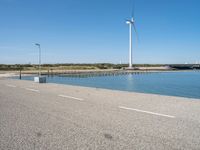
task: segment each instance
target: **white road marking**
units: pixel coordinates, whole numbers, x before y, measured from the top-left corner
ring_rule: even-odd
[[[41,92],[38,90],[29,88],[25,88],[26,90],[34,92]]]
[[[119,106],[120,109],[130,110],[144,113],[155,115],[165,117],[171,118],[175,118],[175,116],[174,116],[163,114],[153,112],[141,110],[132,108],[125,107],[123,106]]]
[[[66,98],[75,99],[76,100],[83,101],[84,99],[70,96],[64,95],[58,95],[59,97]]]
[[[6,86],[15,88],[16,86],[15,85],[7,84],[6,85]]]

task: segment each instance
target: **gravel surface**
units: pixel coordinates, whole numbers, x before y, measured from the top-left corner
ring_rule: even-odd
[[[196,150],[200,149],[200,101],[197,99],[193,99],[165,96],[127,92],[90,88],[83,87],[53,84],[39,84],[29,81],[23,81],[0,78],[0,149],[3,150],[105,150],[141,150],[139,149],[168,150],[176,149]]]

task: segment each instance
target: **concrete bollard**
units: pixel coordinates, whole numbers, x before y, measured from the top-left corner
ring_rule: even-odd
[[[43,77],[41,76],[37,77],[34,77],[34,82],[39,83],[46,83],[46,77],[44,75]]]

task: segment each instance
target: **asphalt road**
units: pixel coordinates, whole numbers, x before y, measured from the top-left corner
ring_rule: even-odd
[[[155,95],[134,93],[82,87],[74,86],[68,86],[53,84],[38,84],[28,81],[11,80],[0,78],[0,149],[3,150],[119,150],[138,150],[142,149],[149,150],[171,150],[175,149],[196,150],[200,150],[200,100]]]

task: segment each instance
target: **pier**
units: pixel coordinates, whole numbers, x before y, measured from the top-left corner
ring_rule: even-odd
[[[143,74],[143,75],[147,74],[156,73],[173,72],[181,72],[188,71],[188,70],[153,70],[144,70],[146,69],[140,70],[119,70],[115,69],[99,70],[56,70],[50,69],[52,70],[43,70],[41,71],[41,75],[50,77],[55,76],[65,77],[84,78],[90,77],[105,76],[117,76],[121,75],[136,74]],[[38,72],[36,71],[20,71],[19,73],[19,77],[20,79],[22,75],[31,75],[38,74]],[[195,69],[191,70],[191,68],[189,71],[195,71],[199,72],[200,71],[199,69]]]
[[[98,72],[69,72],[61,74],[57,74],[58,76],[63,77],[72,77],[85,78],[89,77],[104,76],[117,76],[121,75],[136,74],[149,74],[154,72],[142,71],[102,71],[104,72],[100,71],[101,72],[96,71]],[[155,72],[158,73],[160,72]]]

